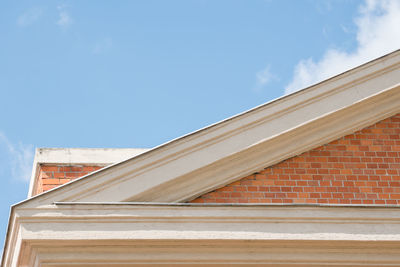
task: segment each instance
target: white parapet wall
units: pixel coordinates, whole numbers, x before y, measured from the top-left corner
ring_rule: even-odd
[[[28,197],[31,197],[34,190],[34,186],[38,175],[38,171],[40,164],[84,164],[109,165],[126,160],[149,150],[144,148],[36,148],[35,154],[29,188]]]

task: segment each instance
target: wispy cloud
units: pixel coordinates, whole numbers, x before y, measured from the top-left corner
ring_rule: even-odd
[[[92,50],[92,53],[95,54],[99,54],[103,53],[112,47],[113,43],[112,39],[110,38],[106,38],[102,40],[97,42],[94,46]]]
[[[351,29],[350,29],[344,25],[342,24],[340,25],[343,32],[347,34],[351,33]]]
[[[300,61],[295,68],[294,72],[294,76],[292,80],[285,89],[285,93],[290,93],[311,85],[350,69],[368,61],[400,48],[400,1],[396,0],[366,0],[359,8],[359,13],[355,20],[357,28],[357,48],[352,52],[348,52],[337,49],[331,49],[326,51],[321,60],[315,61],[311,58]]]
[[[315,2],[314,0],[316,10],[321,14],[325,14],[331,11],[332,10],[332,6],[333,4],[331,0],[323,0],[325,1],[316,0]]]
[[[23,27],[29,26],[30,25],[34,23],[43,15],[44,9],[45,8],[37,7],[33,7],[22,14],[18,17],[17,21],[17,25]]]
[[[5,134],[0,131],[0,148],[4,148],[0,150],[0,152],[5,150],[5,161],[0,163],[0,166],[4,169],[9,168],[13,179],[17,180],[21,180],[26,182],[30,179],[32,167],[33,162],[34,150],[32,145],[25,145],[20,142],[17,144],[12,143],[6,136]]]
[[[57,25],[58,25],[63,28],[68,28],[73,22],[73,21],[67,10],[67,9],[66,5],[61,5],[57,6],[57,7],[59,14],[58,15]]]
[[[278,79],[277,78],[277,76],[272,73],[270,65],[267,66],[267,67],[260,71],[256,73],[256,84],[255,91],[260,91],[268,84],[274,80]]]

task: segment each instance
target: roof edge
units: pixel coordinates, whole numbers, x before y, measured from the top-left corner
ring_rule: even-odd
[[[139,156],[122,161],[95,173],[76,180],[32,199],[32,201],[40,199],[40,203],[59,201],[96,201],[100,200],[113,201],[161,201],[176,202],[183,201],[189,197],[164,199],[151,197],[146,193],[153,194],[152,188],[160,188],[157,192],[164,195],[172,192],[160,189],[165,185],[172,187],[177,184],[184,184],[188,175],[196,176],[207,166],[223,159],[234,158],[239,151],[248,149],[300,127],[307,128],[307,125],[328,115],[355,105],[361,101],[388,90],[396,91],[396,97],[399,90],[394,90],[399,84],[398,78],[400,71],[400,49],[387,55],[315,85],[273,101],[166,143],[143,153]],[[382,110],[378,110],[380,120],[396,111],[391,105],[389,112],[382,103]],[[111,194],[114,187],[118,189],[118,196]],[[301,152],[297,150],[286,155],[289,157]],[[225,182],[231,182],[232,177],[228,177]],[[357,126],[364,126],[361,120]],[[281,120],[285,120],[284,126]],[[332,133],[321,133],[329,135]],[[222,181],[218,186],[223,185]]]

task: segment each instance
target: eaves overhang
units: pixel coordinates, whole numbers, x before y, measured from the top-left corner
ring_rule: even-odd
[[[273,266],[277,264],[313,266],[392,266],[400,264],[400,215],[398,206],[338,205],[334,206],[312,205],[205,205],[160,203],[156,204],[142,203],[57,203],[33,208],[15,207],[9,239],[10,244],[6,247],[3,259],[3,266],[103,266],[126,266],[145,264],[268,264]]]

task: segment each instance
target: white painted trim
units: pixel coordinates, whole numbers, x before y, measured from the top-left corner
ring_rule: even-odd
[[[38,163],[55,164],[106,164],[115,163],[135,156],[149,150],[150,149],[138,148],[38,148],[37,147],[35,157]]]
[[[145,201],[168,202],[185,202],[209,191],[271,165],[336,139],[400,112],[400,50],[306,89],[261,106],[143,153],[138,156],[114,165],[38,196],[25,205],[35,205],[60,201]]]
[[[29,188],[28,194],[28,198],[32,196],[36,186],[38,172],[40,164],[66,164],[64,165],[73,164],[91,164],[104,165],[104,166],[116,163],[138,155],[150,149],[136,148],[36,148]]]
[[[53,266],[57,264],[77,264],[84,266],[88,264],[134,264],[165,263],[174,264],[183,263],[188,264],[236,263],[281,264],[300,263],[312,265],[322,264],[343,265],[351,263],[362,266],[373,263],[379,266],[394,264],[400,264],[400,217],[399,208],[365,207],[356,207],[264,206],[151,205],[103,204],[78,204],[48,205],[35,208],[14,207],[12,230],[4,253],[3,266],[17,266]]]
[[[205,266],[223,267],[232,266],[259,266],[312,267],[363,266],[373,267],[394,266],[399,266],[399,250],[396,244],[388,242],[344,242],[314,241],[310,242],[296,241],[287,242],[273,241],[236,241],[232,242],[222,241],[205,241],[182,240],[177,241],[146,241],[126,243],[124,248],[116,249],[110,252],[110,246],[104,243],[92,248],[93,244],[89,244],[91,251],[84,245],[78,246],[72,243],[66,244],[61,248],[59,243],[52,247],[37,250],[38,264],[28,266],[59,267],[92,266],[113,267],[144,266],[163,266],[167,267],[178,266],[182,267]],[[76,259],[75,254],[79,249],[81,256],[81,260]]]

